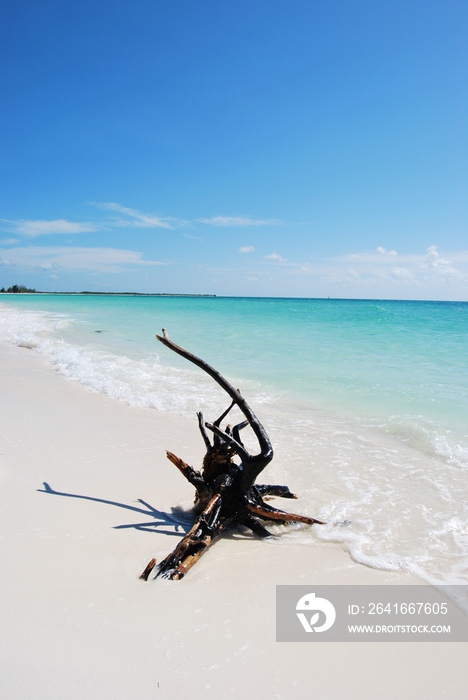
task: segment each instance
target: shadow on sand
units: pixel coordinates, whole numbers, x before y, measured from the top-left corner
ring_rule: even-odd
[[[179,507],[171,507],[171,513],[158,510],[140,498],[137,502],[143,507],[137,506],[91,496],[57,491],[52,488],[47,482],[43,482],[45,488],[37,490],[40,492],[58,496],[85,500],[121,508],[141,514],[150,519],[141,523],[124,524],[115,526],[114,529],[125,529],[132,528],[146,532],[155,532],[168,535],[180,536],[188,532],[193,523],[193,519],[190,513]],[[172,529],[160,529],[164,527],[172,527]]]

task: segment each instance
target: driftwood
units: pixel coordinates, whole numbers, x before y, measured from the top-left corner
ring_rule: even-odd
[[[164,345],[199,367],[213,378],[231,398],[231,404],[214,423],[205,423],[202,413],[197,414],[200,431],[206,446],[206,451],[201,472],[194,469],[170,451],[166,456],[195,488],[195,510],[199,514],[193,526],[172,552],[157,567],[156,576],[177,580],[181,579],[216,539],[229,527],[240,525],[247,527],[258,537],[268,537],[273,536],[258,519],[282,523],[299,522],[309,524],[325,524],[315,518],[284,512],[265,502],[264,497],[275,496],[286,498],[297,498],[285,485],[255,485],[256,479],[273,458],[273,449],[266,431],[238,389],[234,388],[221,374],[204,361],[172,342],[163,328],[163,336],[156,336]],[[259,445],[259,454],[250,454],[241,440],[240,432],[248,426],[253,430]],[[236,405],[246,419],[232,428],[228,425],[222,430],[221,423]],[[156,559],[152,559],[140,577],[146,581],[156,565]],[[241,462],[235,464],[234,458]],[[211,441],[207,429],[212,435]]]

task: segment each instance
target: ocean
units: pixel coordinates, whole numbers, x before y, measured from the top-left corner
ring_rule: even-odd
[[[105,295],[0,295],[0,339],[38,352],[65,378],[129,404],[196,419],[196,411],[203,410],[206,420],[215,420],[230,401],[207,375],[160,344],[154,337],[164,326],[173,341],[210,363],[241,391],[269,433],[275,450],[275,459],[260,476],[259,483],[285,483],[300,496],[294,509],[330,523],[324,527],[273,526],[272,531],[282,534],[270,546],[286,546],[292,542],[309,547],[322,540],[340,543],[355,561],[374,568],[408,571],[435,585],[468,584],[468,303],[405,301]]]

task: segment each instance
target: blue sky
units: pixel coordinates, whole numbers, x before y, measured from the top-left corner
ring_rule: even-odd
[[[465,0],[329,0],[325,3],[312,0],[99,0],[16,0],[4,7],[0,48],[0,160],[0,287],[18,283],[44,290],[80,290],[296,296],[468,299],[467,162],[468,11]]]

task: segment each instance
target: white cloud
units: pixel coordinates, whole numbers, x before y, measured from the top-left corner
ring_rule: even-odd
[[[81,223],[70,221],[64,219],[48,220],[16,220],[0,219],[0,227],[16,234],[33,238],[44,235],[71,234],[75,234],[96,231],[98,227],[92,223]]]
[[[287,262],[287,259],[283,257],[277,253],[276,252],[272,252],[272,253],[266,256],[265,255],[265,259],[278,261],[279,262]]]
[[[51,270],[60,268],[60,265],[57,263],[50,262],[46,262],[39,265],[40,269],[45,270]]]
[[[113,219],[113,223],[118,226],[124,227],[131,226],[146,228],[156,228],[173,229],[173,225],[169,222],[173,219],[159,217],[154,215],[145,214],[137,210],[112,202],[98,202],[93,204],[98,208],[123,214],[127,218],[121,219]]]
[[[435,269],[449,265],[450,265],[450,262],[440,257],[437,246],[431,244],[427,249],[425,258],[423,262],[423,266],[433,268]]]
[[[409,280],[413,278],[413,275],[410,273],[408,269],[401,267],[393,267],[391,270],[391,274],[395,279],[400,280]]]
[[[205,224],[222,227],[236,227],[254,226],[277,225],[281,223],[279,221],[271,219],[258,219],[248,216],[214,216],[209,218],[199,218],[198,222]]]
[[[252,253],[256,250],[255,249],[254,246],[244,246],[240,247],[238,252],[243,254]]]
[[[432,245],[426,250],[426,255],[421,264],[421,267],[430,269],[436,277],[443,281],[458,280],[464,279],[465,275],[461,271],[454,267],[452,261],[441,257],[437,246]]]
[[[395,264],[396,259],[401,260],[407,260],[409,256],[401,256],[394,250],[390,251],[381,247],[379,247],[374,250],[355,253],[351,253],[340,259],[345,260],[351,260],[353,263],[382,265],[387,266]]]
[[[24,248],[13,248],[8,251],[10,263],[19,267],[45,270],[60,269],[69,271],[74,270],[82,270],[104,272],[117,272],[133,266],[148,266],[163,265],[164,263],[157,261],[143,259],[143,255],[140,251],[122,250],[111,248],[59,247],[47,247],[32,246]]]
[[[468,281],[468,253],[464,251],[447,255],[441,255],[437,246],[431,245],[424,252],[400,254],[393,250],[388,250],[380,247],[372,252],[355,253],[335,260],[330,260],[330,264],[339,267],[344,270],[351,263],[361,282],[369,285],[378,286],[380,280],[395,285],[403,283],[407,286],[411,283],[415,295],[425,289],[426,298],[437,298],[438,294],[436,290],[443,286],[459,284]]]

